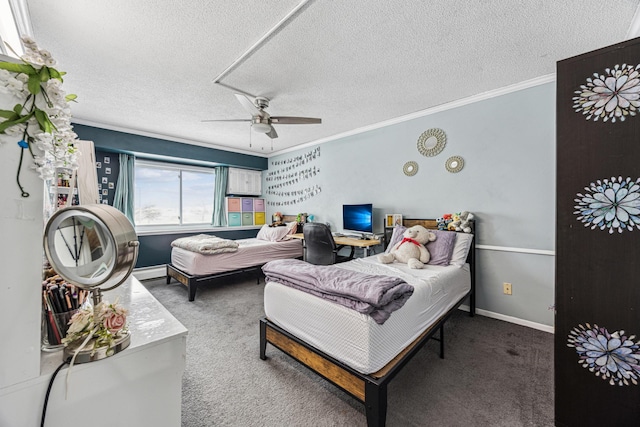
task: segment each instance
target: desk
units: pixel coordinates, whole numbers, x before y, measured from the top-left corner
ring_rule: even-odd
[[[380,244],[380,240],[367,240],[349,237],[341,236],[333,236],[336,245],[341,245],[353,247],[358,247],[363,248],[364,254],[365,257],[369,256],[369,248]],[[304,236],[303,233],[297,233],[290,236],[297,239],[304,240]]]

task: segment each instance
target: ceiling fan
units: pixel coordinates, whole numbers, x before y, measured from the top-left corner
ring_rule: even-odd
[[[253,100],[247,96],[242,94],[234,94],[240,103],[251,115],[252,119],[223,119],[203,120],[203,122],[251,122],[251,129],[257,132],[262,133],[273,139],[278,137],[273,124],[317,124],[321,123],[321,119],[317,118],[300,117],[270,116],[265,110],[269,105],[269,99],[262,97],[257,97]]]

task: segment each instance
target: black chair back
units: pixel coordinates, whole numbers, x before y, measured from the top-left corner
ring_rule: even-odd
[[[319,265],[330,265],[336,263],[336,256],[337,248],[329,227],[321,223],[306,223],[303,229],[304,241],[304,260],[312,264]]]

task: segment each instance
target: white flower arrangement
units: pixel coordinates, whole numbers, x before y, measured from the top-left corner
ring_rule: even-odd
[[[72,170],[77,169],[77,157],[79,153],[75,145],[78,136],[72,131],[69,101],[75,101],[77,95],[65,94],[62,85],[64,73],[54,68],[56,61],[47,50],[39,49],[35,41],[26,36],[21,38],[26,52],[21,58],[23,63],[0,62],[0,93],[9,94],[21,102],[6,110],[0,109],[0,132],[20,139],[18,143],[22,150],[28,149],[34,161],[36,170],[42,179],[46,180],[55,178],[57,167]],[[23,197],[29,196],[20,183],[19,175],[21,170],[19,166],[17,180]]]

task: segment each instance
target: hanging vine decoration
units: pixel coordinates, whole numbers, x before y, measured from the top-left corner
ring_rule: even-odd
[[[75,101],[76,95],[66,95],[62,88],[63,73],[54,68],[56,62],[48,51],[39,48],[33,40],[23,36],[21,40],[26,52],[21,58],[23,63],[18,63],[0,61],[0,86],[3,91],[22,101],[14,105],[12,109],[0,109],[0,134],[21,138],[18,142],[21,152],[16,177],[16,181],[22,197],[30,197],[21,184],[20,179],[24,157],[24,151],[28,149],[40,177],[45,180],[54,178],[57,168],[67,168],[71,170],[77,168],[77,149],[74,144],[78,136],[72,131],[69,101]]]

